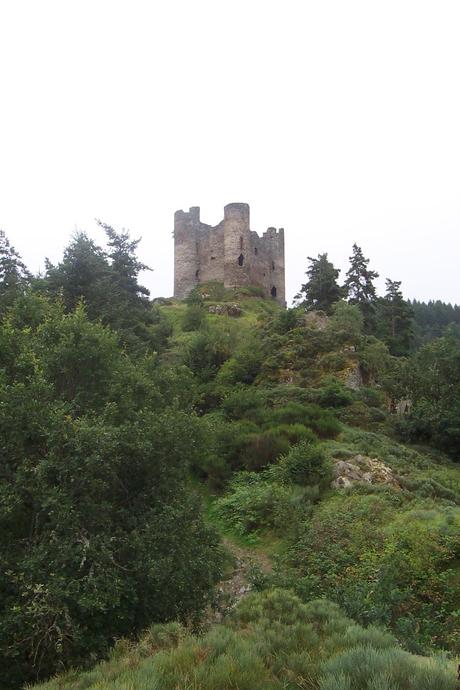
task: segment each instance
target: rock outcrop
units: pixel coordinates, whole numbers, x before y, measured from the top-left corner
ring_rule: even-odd
[[[401,488],[391,468],[384,464],[381,460],[358,454],[347,460],[337,459],[333,459],[333,468],[334,480],[331,485],[334,488],[348,488],[358,482],[372,484],[384,484],[392,486],[397,489]]]

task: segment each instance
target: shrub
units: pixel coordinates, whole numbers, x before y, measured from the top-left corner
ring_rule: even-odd
[[[300,688],[314,690],[455,690],[454,666],[440,660],[415,657],[398,648],[394,640],[389,641],[384,633],[369,632],[347,619],[338,607],[325,600],[304,604],[290,591],[267,590],[260,593],[251,593],[240,601],[227,618],[200,637],[181,632],[163,635],[159,646],[152,645],[153,656],[145,657],[144,650],[137,645],[125,642],[119,646],[120,654],[85,674],[70,673],[48,682],[41,690],[119,690],[126,688],[169,690],[185,689],[206,690],[283,690]],[[337,646],[330,645],[333,637]]]
[[[232,481],[228,492],[216,502],[214,509],[215,514],[228,527],[240,535],[245,535],[265,529],[278,529],[284,526],[288,515],[291,511],[290,502],[290,491],[280,484],[270,482],[260,475],[255,473],[246,472],[236,476]]]
[[[416,658],[397,648],[376,649],[367,645],[355,647],[344,653],[327,661],[324,665],[323,670],[326,674],[320,681],[320,690],[342,687],[348,687],[354,690],[420,690],[424,689],[449,690],[455,690],[455,679],[450,669],[444,668],[439,664],[424,666],[417,662]],[[339,686],[332,683],[339,679]]]
[[[345,407],[351,404],[353,400],[353,392],[341,382],[333,378],[324,378],[322,384],[322,386],[314,390],[314,401],[324,407],[331,407],[336,408]]]
[[[262,361],[262,355],[258,340],[251,339],[237,350],[231,358],[224,363],[219,372],[216,380],[217,384],[224,386],[233,386],[240,383],[245,384],[252,384],[259,373]]]
[[[248,435],[244,439],[240,457],[242,465],[249,470],[254,470],[261,469],[274,462],[283,454],[287,453],[290,446],[289,442],[284,434],[278,433],[276,429]]]
[[[303,404],[296,402],[289,402],[281,407],[274,409],[271,416],[271,423],[284,424],[302,424],[310,428],[319,436],[323,438],[332,438],[336,436],[340,433],[341,427],[339,422],[332,412],[325,410],[318,405],[314,404]]]
[[[302,424],[281,424],[269,428],[269,431],[273,434],[284,438],[288,440],[291,445],[302,441],[310,443],[314,443],[318,440],[313,431]]]
[[[203,307],[201,303],[192,303],[187,306],[182,322],[182,330],[185,332],[193,331],[197,331],[201,329],[205,322],[206,318],[205,312]]]
[[[323,449],[320,445],[304,440],[291,448],[288,453],[281,458],[280,463],[283,478],[287,481],[302,485],[327,484],[331,479],[331,469],[330,464]]]
[[[221,408],[225,416],[231,420],[238,420],[243,419],[258,422],[262,422],[266,416],[265,401],[263,393],[258,389],[254,387],[240,385],[234,388],[224,399],[222,403]]]

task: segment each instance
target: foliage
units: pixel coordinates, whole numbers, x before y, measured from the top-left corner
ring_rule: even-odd
[[[85,233],[79,232],[74,235],[70,244],[65,250],[62,261],[54,267],[47,259],[45,276],[35,282],[35,290],[53,297],[61,297],[67,311],[71,311],[83,300],[90,320],[99,319],[118,333],[121,340],[133,353],[142,353],[149,349],[154,349],[155,337],[158,333],[158,329],[152,329],[161,318],[158,311],[154,312],[148,299],[149,291],[138,282],[139,273],[149,268],[138,260],[136,254],[139,240],[131,240],[128,232],[124,231],[118,233],[110,226],[99,221],[107,237],[107,250],[98,247]]]
[[[241,536],[268,529],[282,532],[292,510],[290,490],[282,484],[270,481],[266,476],[253,472],[245,472],[235,476],[229,486],[227,493],[222,497],[218,499],[214,506],[214,514],[229,529]]]
[[[363,628],[345,616],[337,606],[325,600],[304,604],[289,591],[269,590],[251,594],[241,601],[229,618],[199,638],[178,627],[162,626],[147,632],[135,646],[119,643],[116,654],[92,671],[79,675],[72,673],[50,681],[36,690],[117,690],[121,688],[172,690],[179,688],[193,688],[197,690],[209,690],[237,688],[241,690],[278,690],[299,688],[314,690],[456,690],[455,666],[441,658],[426,659],[403,652],[393,637],[377,628]]]
[[[460,324],[460,305],[454,305],[437,300],[430,300],[428,303],[412,300],[410,304],[414,318],[415,346],[418,347],[436,338],[443,336],[446,329],[450,326],[454,326],[458,327]]]
[[[384,297],[378,301],[378,334],[387,345],[391,354],[397,356],[406,356],[410,353],[413,337],[413,313],[410,304],[404,300],[401,290],[400,291],[401,282],[386,279],[386,293]]]
[[[343,292],[337,282],[340,270],[335,268],[332,263],[328,260],[328,256],[326,252],[323,254],[319,254],[317,258],[308,257],[310,265],[306,272],[308,279],[306,283],[301,286],[299,293],[295,298],[307,309],[321,310],[327,313],[331,313],[332,305],[341,299]]]
[[[292,447],[287,454],[280,459],[280,464],[281,475],[285,481],[291,482],[302,485],[324,485],[331,481],[331,470],[329,462],[325,452],[321,445],[313,443],[310,441],[301,441]]]
[[[284,568],[291,569],[291,576],[280,570],[281,581],[292,584],[305,600],[319,596],[325,596],[340,602],[351,616],[364,624],[375,623],[389,626],[417,654],[431,647],[449,647],[457,650],[460,644],[455,611],[459,604],[455,570],[460,551],[459,530],[460,510],[419,507],[410,497],[385,488],[367,494],[360,490],[338,495],[318,505],[312,516],[296,534],[296,539],[284,561]]]
[[[412,407],[409,417],[399,423],[399,431],[406,439],[427,441],[457,457],[460,443],[460,341],[451,334],[423,346],[414,356],[406,369],[406,379],[407,393],[412,402]]]
[[[328,323],[328,328],[340,336],[340,341],[344,341],[353,344],[359,344],[364,328],[364,318],[358,306],[353,304],[348,303],[344,300],[340,300],[333,305],[331,317]]]
[[[5,313],[7,308],[12,304],[17,297],[21,295],[29,284],[31,279],[31,275],[18,253],[10,243],[4,231],[0,229],[0,317]]]
[[[82,307],[65,314],[61,305],[42,302],[42,320],[33,327],[17,326],[27,312],[23,309],[0,325],[0,430],[3,458],[0,485],[0,520],[2,573],[0,579],[0,643],[3,685],[14,687],[28,679],[48,675],[58,668],[83,663],[105,654],[114,637],[132,634],[152,622],[193,616],[203,608],[221,569],[217,537],[204,526],[199,506],[188,484],[188,468],[207,447],[200,423],[192,415],[167,406],[159,389],[146,378],[143,364],[134,365],[117,345],[117,337],[104,326],[88,320]]]
[[[353,246],[353,253],[350,259],[350,266],[344,286],[345,292],[350,303],[357,305],[360,309],[363,315],[365,328],[368,333],[373,331],[375,327],[376,290],[373,281],[380,275],[376,272],[368,269],[369,259],[365,258],[361,248],[355,243]]]
[[[197,331],[201,329],[205,323],[206,319],[205,311],[201,302],[197,302],[191,301],[187,306],[182,323],[182,330],[186,332],[193,331]]]

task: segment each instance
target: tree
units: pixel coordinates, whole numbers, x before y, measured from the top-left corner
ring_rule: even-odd
[[[84,301],[88,316],[92,319],[103,318],[104,313],[107,302],[110,298],[109,287],[109,280],[110,268],[106,254],[101,247],[97,246],[84,232],[77,232],[73,236],[69,245],[65,250],[62,261],[56,266],[46,260],[46,272],[43,282],[38,284],[38,289],[55,297],[61,296],[67,310],[72,311],[80,301]]]
[[[333,264],[328,260],[328,253],[318,254],[318,258],[308,257],[310,265],[306,272],[308,280],[301,288],[295,300],[303,300],[299,303],[307,309],[322,310],[329,314],[334,303],[341,299],[342,295],[342,291],[337,282],[340,270],[335,268]]]
[[[455,332],[447,332],[446,336],[434,340],[423,346],[409,361],[405,374],[406,394],[413,404],[409,417],[400,424],[400,432],[409,439],[427,441],[452,454],[457,460],[460,443],[460,342]]]
[[[80,301],[84,301],[86,311],[90,319],[98,319],[118,333],[121,342],[134,354],[141,354],[162,347],[171,331],[161,314],[149,301],[149,290],[138,283],[138,274],[149,268],[137,259],[136,252],[140,239],[132,240],[126,230],[118,233],[110,226],[98,220],[107,237],[107,250],[98,246],[84,233],[78,232],[64,252],[63,260],[55,267],[48,261],[46,274],[43,280],[38,282],[37,289],[53,296],[61,296],[67,311],[72,311]]]
[[[378,302],[379,322],[378,327],[380,336],[387,344],[391,354],[397,356],[405,356],[409,354],[414,334],[413,329],[413,312],[409,303],[404,300],[402,293],[400,289],[401,281],[393,281],[386,278],[386,295]]]
[[[17,326],[25,317],[26,309],[16,319],[13,308],[0,327],[0,434],[1,438],[0,497],[0,656],[2,660],[2,688],[16,688],[70,666],[84,665],[107,653],[115,638],[135,634],[152,623],[177,619],[190,620],[205,607],[222,568],[217,536],[203,522],[198,499],[188,484],[189,467],[207,454],[207,434],[200,418],[180,410],[147,377],[142,362],[134,363],[118,345],[116,335],[99,323],[88,320],[81,305],[76,312],[65,313],[62,303],[47,303],[43,299],[42,321],[36,324],[36,304],[32,310],[33,326]]]
[[[6,309],[14,300],[17,296],[23,292],[25,288],[30,282],[31,276],[20,256],[15,249],[10,243],[4,231],[0,229],[0,316],[5,313]]]
[[[372,282],[380,275],[376,272],[368,269],[369,259],[365,258],[361,248],[355,243],[353,246],[353,253],[350,259],[350,267],[346,275],[347,276],[344,287],[350,303],[358,305],[362,312],[365,322],[365,327],[368,332],[372,332],[375,325],[376,290]]]

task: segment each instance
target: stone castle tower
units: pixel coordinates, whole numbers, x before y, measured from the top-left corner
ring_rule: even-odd
[[[249,205],[244,203],[232,203],[224,207],[224,218],[215,228],[200,221],[200,207],[191,207],[187,213],[179,209],[174,216],[175,263],[174,268],[174,296],[183,300],[197,284],[212,281],[223,283],[227,287],[237,287],[252,285],[262,287],[267,297],[271,297],[285,307],[285,300],[284,230],[271,227],[260,237],[256,232],[250,230]]]

